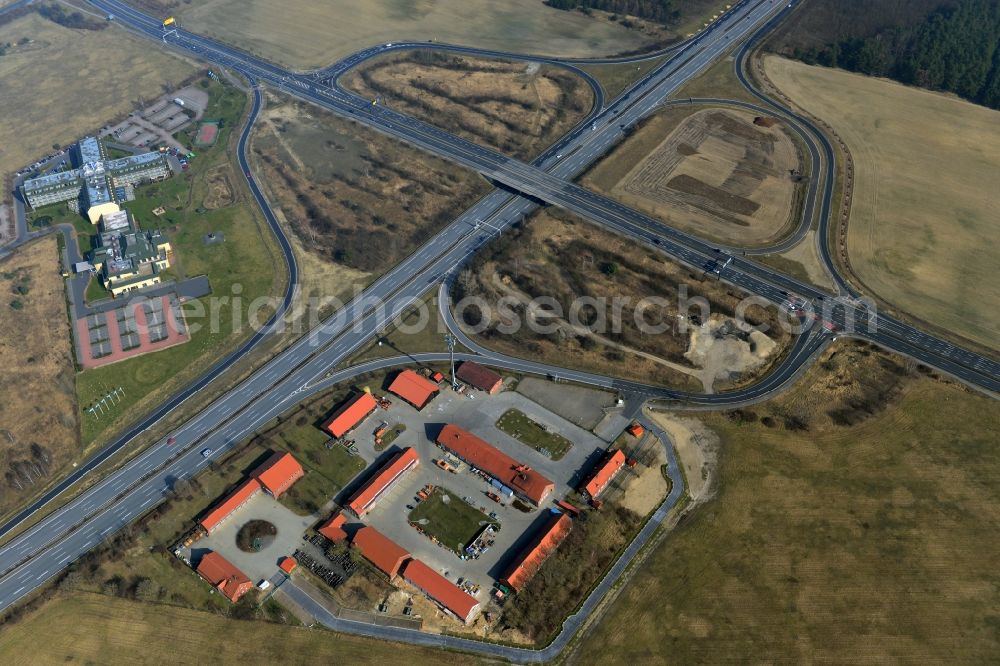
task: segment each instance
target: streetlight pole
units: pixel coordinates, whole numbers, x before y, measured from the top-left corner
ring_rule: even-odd
[[[456,339],[452,334],[445,334],[445,340],[448,346],[450,357],[451,381],[452,390],[457,390],[458,386],[455,374],[455,365],[454,354]]]

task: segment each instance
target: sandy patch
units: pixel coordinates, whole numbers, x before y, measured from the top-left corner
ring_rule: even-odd
[[[714,483],[716,475],[719,441],[718,435],[708,428],[699,420],[691,417],[681,418],[665,413],[647,410],[647,415],[668,434],[676,451],[688,485],[687,492],[694,502],[699,502],[714,496]]]
[[[623,506],[642,516],[646,515],[662,503],[669,490],[668,481],[664,478],[661,468],[666,460],[662,444],[657,441],[651,443],[650,458],[647,465],[641,464],[633,469],[640,469],[639,473],[626,481],[624,485],[624,493],[618,501]]]

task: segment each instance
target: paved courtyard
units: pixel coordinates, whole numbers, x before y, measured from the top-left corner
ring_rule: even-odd
[[[273,576],[277,570],[279,561],[285,556],[291,555],[302,542],[302,534],[316,522],[313,518],[299,516],[265,493],[259,493],[238,509],[213,533],[193,544],[192,555],[196,561],[204,549],[217,551],[249,577],[255,584],[261,580]],[[271,544],[256,553],[246,553],[236,546],[236,535],[240,528],[250,520],[264,520],[276,526],[277,534]]]

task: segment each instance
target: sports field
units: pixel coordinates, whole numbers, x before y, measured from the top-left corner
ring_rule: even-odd
[[[848,250],[852,267],[867,289],[900,310],[994,349],[1000,348],[1000,283],[995,274],[1000,261],[1000,246],[997,242],[997,184],[1000,171],[1000,113],[947,96],[846,72],[807,65],[771,56],[764,65],[773,82],[808,112],[830,123],[847,143],[855,163],[856,176],[848,234]]]
[[[327,65],[351,53],[376,44],[403,41],[434,41],[510,51],[581,57],[608,54],[636,49],[649,42],[639,32],[622,27],[618,24],[548,7],[540,0],[506,0],[500,3],[481,0],[438,0],[434,2],[372,2],[364,0],[289,0],[279,3],[266,0],[209,0],[176,9],[181,23],[186,28],[213,36],[294,68],[308,69]]]
[[[743,663],[750,654],[754,663],[984,663],[993,661],[1000,648],[997,617],[1000,598],[994,557],[1000,545],[996,526],[1000,513],[1000,450],[994,445],[1000,410],[997,401],[920,375],[908,376],[902,360],[847,343],[832,347],[791,393],[769,403],[725,415],[697,417],[720,437],[717,496],[680,524],[640,568],[598,626],[576,651],[576,664]],[[869,405],[875,415],[845,412],[849,403]]]
[[[68,144],[135,108],[140,97],[151,98],[196,72],[188,63],[116,28],[96,31],[66,29],[33,13],[0,28],[0,43],[17,43],[24,38],[33,39],[32,43],[0,58],[0,79],[3,83],[0,109],[0,174],[12,172],[51,152],[53,144]]]

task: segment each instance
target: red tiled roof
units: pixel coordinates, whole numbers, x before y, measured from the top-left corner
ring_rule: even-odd
[[[493,393],[498,390],[502,385],[503,380],[501,375],[475,362],[466,361],[459,366],[456,372],[456,377],[478,389]]]
[[[297,566],[297,562],[294,558],[290,556],[286,556],[280,561],[279,568],[287,574],[291,574]]]
[[[261,491],[261,486],[256,479],[247,479],[217,505],[201,520],[200,524],[207,532],[211,532],[234,511],[241,506],[254,495]]]
[[[403,570],[403,576],[408,582],[421,590],[437,603],[467,623],[471,620],[475,612],[479,607],[480,602],[418,559],[411,559],[406,564]]]
[[[584,486],[584,490],[589,494],[591,498],[596,498],[604,489],[615,475],[622,467],[627,459],[622,450],[619,449],[603,460],[596,468],[589,480]]]
[[[423,408],[439,389],[437,385],[414,371],[410,369],[405,369],[398,374],[389,387],[389,391],[399,396],[419,409]]]
[[[642,425],[637,423],[633,423],[626,429],[630,434],[635,437],[640,437],[645,433],[645,429]]]
[[[273,497],[277,498],[303,476],[304,472],[301,466],[289,452],[276,452],[251,475],[258,479],[262,487],[270,493]]]
[[[417,453],[413,448],[407,447],[397,453],[391,458],[352,496],[348,503],[349,509],[360,518],[370,509],[381,495],[405,472],[419,464],[419,459]]]
[[[243,573],[217,552],[210,551],[202,557],[197,568],[197,572],[232,602],[236,603],[240,597],[253,587],[252,583]]]
[[[538,505],[554,488],[554,483],[536,471],[520,463],[476,436],[453,424],[446,424],[438,436],[437,442],[472,465],[479,468]]]
[[[352,544],[357,547],[363,556],[376,567],[391,578],[397,575],[402,565],[410,556],[409,552],[404,549],[371,526],[365,526],[356,532],[352,540]]]
[[[317,531],[331,541],[335,543],[339,543],[347,538],[347,534],[343,527],[348,518],[343,514],[339,512],[325,523],[319,527]]]
[[[336,411],[332,416],[322,427],[334,437],[338,439],[355,427],[377,407],[377,400],[369,393],[363,392],[356,395]]]
[[[572,521],[568,515],[554,512],[547,523],[520,554],[502,581],[516,591],[520,591],[528,581],[537,571],[546,558],[552,553],[568,534],[572,526]]]

